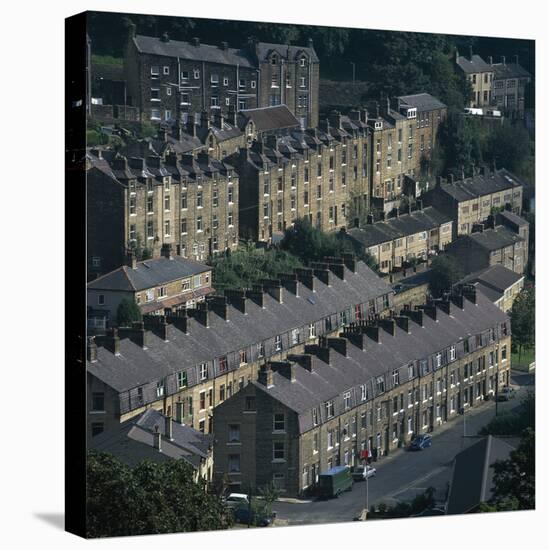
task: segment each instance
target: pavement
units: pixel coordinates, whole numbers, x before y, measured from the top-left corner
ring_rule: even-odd
[[[276,516],[275,525],[297,525],[351,521],[360,515],[364,508],[378,505],[382,502],[392,505],[399,501],[409,500],[429,487],[435,488],[435,500],[445,501],[447,489],[452,473],[453,458],[460,452],[477,441],[479,430],[494,418],[496,411],[496,402],[487,401],[438,427],[432,433],[433,444],[430,448],[415,452],[410,452],[403,449],[393,450],[389,456],[379,458],[375,465],[378,474],[368,481],[354,483],[351,491],[343,493],[339,498],[328,500],[279,499],[273,506]],[[517,391],[515,399],[497,404],[498,414],[515,409],[529,390],[534,388],[535,374],[512,371],[511,383]],[[368,507],[366,504],[368,490]]]

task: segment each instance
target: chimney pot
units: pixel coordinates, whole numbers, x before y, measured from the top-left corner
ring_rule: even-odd
[[[160,430],[159,432],[158,426],[155,426],[153,434],[153,444],[154,448],[158,450],[160,452],[162,452],[161,435]]]
[[[173,430],[172,417],[167,415],[164,417],[165,421],[165,436],[169,441],[173,441]]]
[[[200,39],[197,37],[193,37],[192,40],[192,44],[197,47],[200,46]]]

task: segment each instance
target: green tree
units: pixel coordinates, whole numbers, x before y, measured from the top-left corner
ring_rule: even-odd
[[[451,290],[452,286],[456,284],[463,276],[463,272],[458,262],[451,256],[445,254],[434,258],[431,265],[431,270],[429,274],[429,289],[431,294],[436,298],[440,297],[445,292]]]
[[[112,455],[95,451],[89,451],[87,463],[87,537],[119,536],[224,529],[231,525],[232,520],[219,497],[207,493],[204,480],[194,483],[192,467],[182,460],[173,460],[159,464],[149,461],[143,461],[133,468],[122,463]]]
[[[523,399],[519,407],[510,411],[505,412],[495,417],[485,426],[479,432],[480,435],[491,435],[520,436],[526,428],[531,428],[535,429],[535,392],[529,391]]]
[[[535,342],[535,293],[534,288],[526,288],[516,297],[511,310],[511,320],[513,345],[518,348],[519,358],[519,364],[521,354],[524,348],[530,348],[534,346]]]
[[[512,503],[513,509],[528,510],[535,508],[535,431],[529,428],[524,433],[518,448],[510,453],[509,459],[494,462],[494,483],[493,496],[491,503],[500,509],[508,509],[505,507]]]
[[[265,503],[265,511],[269,516],[272,512],[272,504],[277,501],[280,496],[280,492],[278,488],[272,482],[259,489],[259,493]]]
[[[121,301],[117,309],[116,317],[118,326],[123,326],[121,327],[130,326],[134,322],[140,321],[142,318],[141,312],[138,306],[135,301],[129,298],[125,298],[121,300]]]

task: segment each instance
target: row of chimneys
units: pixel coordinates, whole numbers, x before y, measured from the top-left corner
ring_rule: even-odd
[[[423,211],[423,200],[416,200],[416,209],[414,210],[411,202],[408,202],[406,214],[410,215],[414,212]],[[372,225],[376,222],[374,213],[369,213],[367,216],[367,225]],[[402,214],[399,208],[395,207],[392,212],[393,214],[392,219],[398,219]],[[389,218],[387,212],[381,211],[379,214],[380,218],[381,219],[377,221],[386,221],[392,218]],[[357,228],[359,220],[357,218],[356,224]]]
[[[482,233],[486,229],[496,229],[496,218],[494,215],[490,214],[484,222],[474,223],[472,227],[472,233],[478,233],[476,232]]]
[[[173,422],[174,422],[180,425],[184,425],[184,403],[180,401],[175,403],[175,419],[168,415],[163,415],[164,421],[164,438],[169,441],[174,441],[173,432]],[[153,433],[153,447],[162,453],[162,434],[158,425],[155,425]]]
[[[173,245],[170,243],[164,243],[161,248],[160,252],[160,256],[170,260],[174,259]],[[132,269],[136,269],[137,265],[137,257],[135,251],[132,249],[128,249],[126,253],[126,265]]]
[[[472,170],[474,176],[480,175],[486,178],[489,177],[493,177],[497,173],[497,169],[496,164],[494,159],[491,167],[485,164],[479,167],[473,165]],[[461,179],[456,181],[454,173],[449,173],[446,179],[441,176],[437,176],[436,181],[436,185],[437,187],[444,183],[448,183],[453,184],[457,181],[461,181],[465,180],[465,172],[463,166],[462,168]]]
[[[400,315],[389,318],[380,318],[372,320],[362,320],[352,323],[343,330],[339,337],[319,337],[319,344],[306,344],[303,353],[297,354],[289,354],[286,360],[280,361],[269,361],[261,366],[258,375],[258,382],[268,387],[273,386],[273,373],[277,372],[292,382],[296,380],[296,368],[303,368],[310,372],[314,372],[316,360],[320,360],[329,365],[331,361],[331,355],[334,351],[344,356],[348,355],[348,342],[365,351],[367,341],[372,340],[377,343],[381,343],[381,333],[385,332],[394,337],[398,327],[405,332],[410,333],[410,327],[412,322],[424,327],[424,316],[427,315],[436,321],[441,312],[451,316],[453,306],[464,310],[464,299],[476,304],[476,289],[472,286],[464,285],[459,293],[455,293],[445,298],[431,301],[413,310],[408,308],[403,309]]]

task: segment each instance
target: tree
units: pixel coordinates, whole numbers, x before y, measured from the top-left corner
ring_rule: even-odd
[[[528,428],[535,429],[535,392],[529,391],[522,401],[519,407],[494,417],[490,422],[479,431],[479,435],[488,435],[519,436]]]
[[[513,345],[518,347],[519,359],[519,364],[522,350],[525,348],[530,348],[534,346],[535,340],[535,293],[533,288],[526,288],[516,297],[511,310],[511,323],[513,335]]]
[[[192,467],[182,460],[172,460],[159,464],[149,461],[143,461],[133,468],[124,464],[110,454],[90,450],[87,462],[87,537],[122,536],[221,529],[225,529],[230,526],[232,520],[220,498],[207,493],[204,480],[194,483]]]
[[[259,494],[263,499],[265,503],[265,511],[269,516],[272,512],[272,504],[277,501],[280,495],[280,491],[272,482],[259,489]]]
[[[463,272],[457,261],[452,256],[446,255],[440,255],[433,259],[429,276],[429,289],[431,294],[436,298],[441,297],[443,292],[450,291],[453,285],[455,285],[463,276]]]
[[[502,460],[494,462],[494,485],[492,503],[499,509],[505,509],[510,504],[515,507],[510,509],[529,510],[535,508],[535,431],[529,428],[524,433],[517,449],[511,452],[508,460]]]
[[[131,326],[133,322],[141,321],[142,317],[141,312],[135,301],[129,298],[125,298],[121,300],[121,301],[117,309],[117,313],[116,317],[118,326],[124,327],[127,326]]]

